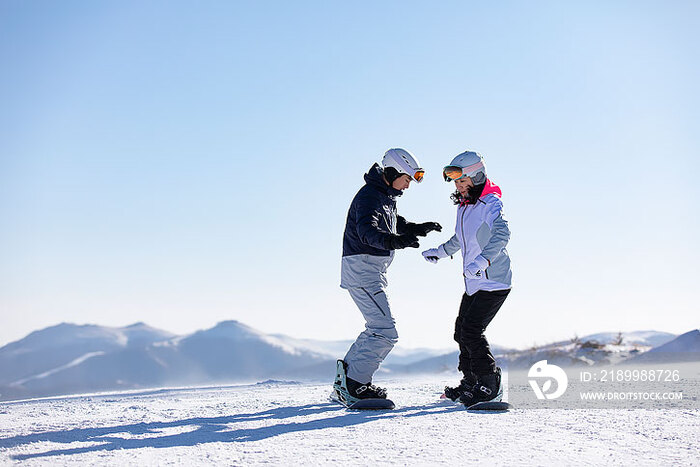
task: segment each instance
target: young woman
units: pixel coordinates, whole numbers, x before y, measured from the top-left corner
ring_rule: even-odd
[[[484,331],[501,307],[510,291],[512,274],[506,246],[510,237],[510,231],[502,212],[501,190],[488,179],[482,156],[475,152],[467,151],[454,158],[450,164],[444,168],[443,175],[446,181],[454,181],[456,190],[451,196],[454,203],[458,205],[455,235],[445,243],[422,253],[427,261],[434,263],[461,250],[463,259],[463,272],[466,291],[463,296],[455,326],[454,338],[459,345],[460,351],[458,368],[464,375],[458,386],[445,388],[445,395],[453,400],[459,400],[468,406],[481,401],[500,401],[502,396],[501,373],[490,350]]]

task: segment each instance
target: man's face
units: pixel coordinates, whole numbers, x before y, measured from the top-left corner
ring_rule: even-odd
[[[393,181],[392,186],[395,189],[402,191],[408,188],[412,179],[409,175],[405,174],[401,174],[397,179]]]
[[[473,182],[472,182],[471,178],[467,177],[463,177],[454,181],[457,189],[462,196],[466,197],[468,193],[468,189],[474,186]]]

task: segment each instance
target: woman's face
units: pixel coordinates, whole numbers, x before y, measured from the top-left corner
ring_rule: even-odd
[[[462,196],[466,197],[468,193],[468,189],[474,186],[474,185],[470,177],[464,177],[459,179],[455,180],[455,184],[457,189]]]

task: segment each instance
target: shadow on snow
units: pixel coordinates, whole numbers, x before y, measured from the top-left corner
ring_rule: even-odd
[[[349,411],[333,403],[324,403],[276,408],[256,413],[240,414],[219,417],[193,418],[167,422],[140,423],[107,427],[83,428],[45,432],[0,439],[0,448],[10,448],[40,442],[49,442],[69,444],[76,442],[96,442],[101,444],[91,446],[52,450],[40,453],[18,454],[10,457],[16,460],[126,449],[184,447],[207,443],[222,442],[242,442],[257,441],[289,433],[353,426],[384,418],[411,417],[442,414],[464,409],[456,405],[446,406],[437,402],[435,405],[406,407],[389,411]],[[281,420],[281,422],[266,427],[232,429],[227,425],[241,422]],[[332,412],[329,417],[301,422],[284,422],[287,418],[327,413]],[[164,429],[190,427],[190,431],[176,434],[157,436]],[[148,435],[152,433],[153,437],[130,439],[117,436],[127,433],[131,436]]]

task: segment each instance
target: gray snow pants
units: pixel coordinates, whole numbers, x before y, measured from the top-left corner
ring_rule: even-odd
[[[351,346],[344,359],[348,363],[347,376],[352,379],[361,383],[367,383],[371,381],[373,375],[398,340],[398,336],[394,320],[391,313],[387,296],[383,289],[379,287],[372,288],[358,288],[348,289],[348,291],[363,315],[366,322],[364,331],[360,333],[356,340]]]
[[[398,340],[398,336],[394,319],[391,313],[388,298],[384,290],[387,284],[385,274],[388,267],[393,259],[393,255],[386,257],[376,257],[368,255],[358,255],[343,258],[341,277],[341,287],[347,289],[365,319],[365,329],[357,338],[348,351],[344,359],[348,365],[347,376],[352,379],[361,383],[367,383],[371,381],[373,375]]]

